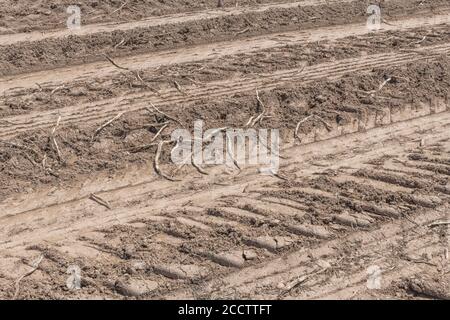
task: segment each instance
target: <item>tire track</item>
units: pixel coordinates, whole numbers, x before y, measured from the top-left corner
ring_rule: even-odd
[[[128,55],[113,60],[130,71],[146,69],[144,80],[165,72],[151,70],[165,65],[184,71],[192,66],[176,64],[205,61],[219,64],[216,76],[204,69],[207,80],[174,82],[179,88],[169,87],[169,81],[157,81],[159,92],[134,88],[135,83],[108,62],[96,62],[98,45],[70,60],[51,60],[70,47],[67,30],[0,36],[4,56],[18,66],[33,65],[33,61],[24,61],[29,54],[40,62],[42,48],[51,43],[56,51],[37,71],[67,62],[66,67],[0,78],[0,91],[6,116],[0,119],[0,141],[12,139],[42,152],[33,158],[24,150],[5,148],[0,169],[6,193],[0,204],[0,253],[5,258],[0,270],[1,297],[11,297],[10,285],[30,267],[25,264],[37,253],[45,258],[39,271],[22,283],[20,298],[123,298],[133,296],[154,299],[254,298],[271,299],[296,298],[346,298],[400,294],[394,286],[399,277],[421,272],[447,272],[448,240],[450,153],[450,96],[446,94],[448,69],[450,14],[445,0],[430,0],[422,7],[441,6],[439,14],[418,16],[426,11],[404,0],[385,0],[399,17],[411,12],[411,17],[385,23],[380,36],[364,43],[366,28],[363,15],[351,18],[346,10],[365,8],[366,0],[296,0],[235,8],[208,10],[154,17],[135,22],[90,24],[75,34],[84,43],[102,41],[117,32],[127,31],[139,38],[154,27],[152,34],[160,34],[159,25],[178,31],[185,27],[192,39],[211,41],[201,29],[214,21],[228,23],[236,15],[239,27],[222,29],[226,41],[149,53],[153,47],[140,47],[148,54],[120,51]],[[180,179],[172,183],[156,174],[151,153],[127,154],[127,146],[140,145],[156,136],[139,125],[150,120],[147,113],[127,115],[89,146],[90,131],[122,112],[139,112],[152,103],[186,123],[201,112],[204,119],[241,127],[253,111],[256,88],[270,107],[271,123],[281,123],[280,176],[260,175],[257,165],[245,164],[239,170],[223,165],[205,165],[206,176],[189,165],[178,171],[174,165],[161,160],[162,169]],[[368,266],[381,266],[386,273],[386,293],[365,291]],[[66,266],[82,265],[84,290],[66,290]],[[254,19],[260,24],[253,34],[260,35],[246,39],[246,30],[238,37],[232,35],[249,16],[275,9],[283,9]],[[293,138],[292,125],[312,112],[324,118],[301,127],[301,139]],[[298,12],[300,16],[311,15],[312,23],[294,22],[287,28],[280,27]],[[233,64],[243,54],[250,58],[242,60],[242,71],[231,77]],[[269,34],[267,30],[292,30],[298,23],[315,29]],[[64,163],[53,135],[56,122],[59,126]],[[51,99],[46,95],[62,84],[67,86]],[[261,74],[249,74],[250,67],[260,62]],[[235,114],[236,100],[244,104],[244,114]],[[308,44],[300,54],[288,46]],[[276,16],[273,27],[259,19]],[[28,53],[20,56],[21,49],[10,53],[16,44]],[[129,292],[144,285],[146,293]],[[423,265],[406,258],[415,254]],[[280,48],[268,58],[267,52],[272,48]],[[366,46],[369,42],[380,47],[375,50]],[[221,56],[232,62],[220,64]],[[338,22],[343,25],[317,28]],[[188,23],[200,26],[189,30]],[[268,63],[275,72],[263,68]],[[294,10],[298,5],[311,8]],[[165,47],[175,45],[177,37]],[[154,116],[158,124],[165,119]],[[430,226],[438,221],[446,225]]]
[[[109,225],[131,221],[173,211],[176,212],[180,206],[189,201],[204,203],[209,203],[215,198],[222,198],[240,194],[244,188],[250,184],[254,187],[266,183],[274,183],[273,178],[258,175],[252,171],[244,172],[229,186],[223,186],[217,185],[210,189],[215,177],[206,177],[204,183],[205,190],[192,192],[184,188],[192,177],[188,175],[180,185],[152,178],[138,184],[121,186],[108,190],[102,190],[102,186],[94,186],[86,187],[85,193],[95,192],[107,199],[117,199],[110,204],[117,207],[112,210],[99,209],[93,202],[87,202],[88,194],[77,198],[73,198],[73,190],[55,202],[43,201],[40,207],[29,207],[24,211],[19,211],[25,206],[12,203],[5,203],[1,209],[4,214],[0,217],[3,235],[9,234],[11,227],[24,224],[30,227],[29,231],[5,238],[0,240],[0,250],[28,243],[39,241],[44,238],[50,239],[62,237],[68,237],[70,233],[76,236],[81,231],[85,232],[100,225],[105,227]],[[393,126],[379,128],[353,136],[339,137],[340,144],[336,147],[336,139],[321,142],[321,148],[317,143],[285,150],[290,160],[281,165],[283,171],[294,171],[299,173],[298,180],[302,177],[311,176],[316,171],[313,164],[308,164],[305,160],[320,157],[325,158],[331,153],[336,154],[338,146],[345,151],[361,139],[373,146],[376,141],[389,141],[393,136],[404,135],[411,136],[410,141],[421,134],[417,132],[416,126],[422,126],[423,129],[438,128],[434,134],[428,136],[433,142],[440,137],[447,137],[446,131],[440,124],[449,122],[450,114],[448,112],[391,125]],[[380,144],[381,149],[377,148],[355,157],[348,153],[344,155],[338,162],[331,164],[329,168],[338,168],[342,166],[351,167],[360,165],[368,159],[372,159],[381,153],[397,155],[403,153],[411,148],[411,143],[392,145]],[[122,203],[123,198],[140,203],[144,199],[144,203],[130,208]],[[84,212],[92,212],[94,216],[86,216]],[[36,203],[28,196],[27,198],[32,204]],[[316,152],[307,156],[308,150]],[[153,199],[148,199],[150,193]],[[150,207],[146,201],[151,201]],[[299,164],[303,169],[299,171]],[[166,206],[169,200],[170,207]],[[302,157],[297,156],[302,153]]]
[[[68,252],[77,248],[94,248],[97,253],[83,251],[75,252],[78,259],[85,259],[101,267],[127,268],[133,255],[132,247],[142,236],[152,242],[150,269],[146,275],[165,288],[157,297],[182,298],[194,298],[191,282],[185,279],[196,279],[201,286],[199,294],[227,296],[232,289],[237,296],[249,294],[273,299],[281,292],[277,285],[289,283],[300,275],[308,275],[308,287],[323,289],[316,292],[302,291],[300,296],[318,298],[336,293],[348,286],[325,286],[323,275],[315,273],[323,258],[334,269],[342,261],[341,254],[352,245],[360,248],[347,257],[351,262],[367,256],[368,252],[382,254],[395,242],[399,243],[405,233],[442,217],[447,207],[423,207],[418,205],[414,212],[405,211],[406,200],[400,200],[390,205],[411,216],[407,220],[403,216],[384,223],[382,219],[371,222],[369,228],[343,225],[334,220],[325,225],[334,239],[314,239],[324,227],[319,220],[307,225],[301,222],[302,228],[287,228],[293,223],[292,214],[300,219],[309,212],[300,209],[278,212],[293,205],[272,193],[281,206],[276,210],[265,199],[248,190],[246,200],[242,202],[242,187],[246,185],[263,185],[283,192],[287,190],[276,181],[253,174],[246,177],[241,175],[230,187],[219,187],[212,193],[209,187],[201,191],[185,193],[181,190],[161,189],[162,199],[138,187],[126,188],[113,195],[115,205],[125,198],[132,202],[143,199],[138,205],[124,206],[111,211],[100,208],[93,203],[83,204],[86,199],[60,204],[53,208],[46,207],[19,215],[2,217],[2,235],[0,239],[0,250],[5,254],[13,253],[19,256],[23,247],[42,248],[53,248],[60,251],[61,257],[67,257]],[[306,181],[333,168],[351,168],[372,167],[368,160],[377,158],[381,154],[405,158],[419,148],[415,140],[428,130],[427,139],[431,143],[449,138],[444,125],[450,121],[448,112],[367,132],[326,142],[289,150],[293,164],[291,168],[297,173],[293,181]],[[316,217],[329,217],[329,211],[320,206],[326,204],[298,193],[294,200],[318,211]],[[233,207],[242,208],[235,214],[218,217],[206,210],[222,205],[226,199],[234,203]],[[207,266],[201,276],[195,272],[179,276],[178,269],[187,259],[194,270]],[[305,154],[311,159],[324,160],[333,154],[333,160],[317,171],[306,161]],[[408,239],[407,253],[423,238],[429,239],[428,235],[423,236],[414,231]],[[355,145],[360,140],[368,147],[366,152],[353,155],[347,145]],[[208,251],[207,247],[197,247],[199,240],[183,232],[198,236],[203,243],[221,242],[217,250]],[[370,206],[378,206],[377,200],[364,198],[363,194],[354,193],[354,198]],[[223,226],[229,226],[239,238],[221,238]],[[164,264],[164,253],[167,249],[178,256],[170,264]],[[351,286],[358,286],[361,278],[346,271]],[[339,212],[350,210],[346,202],[338,202]],[[403,135],[405,140],[390,144],[391,138]],[[270,228],[255,224],[254,220],[270,222]],[[440,246],[435,237],[428,242],[426,246]],[[102,233],[114,235],[115,239],[96,236]],[[107,252],[112,258],[99,257],[99,252]],[[336,148],[347,150],[340,158]],[[157,181],[155,188],[164,187],[164,183]],[[133,228],[141,228],[146,234],[141,231],[134,233]],[[257,260],[243,258],[257,255]],[[358,217],[365,217],[367,213],[363,211]],[[308,154],[308,148],[317,154]],[[252,199],[258,199],[251,208]],[[266,202],[268,211],[262,211]],[[107,288],[103,295],[114,289]],[[405,272],[401,264],[398,271]],[[311,200],[319,206],[310,205]],[[333,180],[342,175],[337,171],[337,175]],[[266,248],[271,255],[264,254]],[[410,194],[417,194],[413,188]],[[434,195],[427,192],[424,196]]]
[[[297,45],[303,43],[311,43],[319,41],[330,41],[370,33],[365,24],[351,24],[342,26],[319,28],[308,31],[296,31],[258,36],[242,40],[229,41],[158,52],[114,59],[118,65],[134,70],[157,68],[162,66],[220,58],[227,55],[236,55],[255,52],[266,49],[282,47],[288,45]],[[20,90],[35,87],[37,83],[43,86],[56,87],[65,82],[78,81],[87,81],[93,77],[108,77],[119,74],[119,70],[106,61],[90,63],[78,66],[54,69],[51,73],[43,71],[0,78],[0,94],[10,91]],[[395,24],[384,24],[379,32],[406,30],[421,27],[429,27],[450,23],[450,13],[428,17],[417,17],[395,21]]]
[[[133,29],[184,23],[199,20],[211,19],[249,13],[260,13],[275,9],[287,9],[299,7],[311,6],[328,5],[338,3],[348,3],[355,2],[355,0],[304,0],[302,1],[283,3],[272,3],[255,6],[229,8],[225,10],[217,9],[213,9],[187,13],[183,13],[151,17],[138,21],[119,23],[113,23],[115,22],[83,25],[81,29],[76,29],[72,30],[68,29],[53,30],[42,32],[39,31],[26,33],[0,35],[0,45],[5,46],[23,42],[39,41],[52,38],[61,38],[73,35],[80,36],[92,35],[97,33],[132,30]]]
[[[253,91],[256,87],[260,90],[269,90],[281,86],[298,82],[305,84],[322,79],[335,80],[348,74],[366,72],[378,67],[392,67],[422,60],[432,60],[437,58],[441,55],[447,55],[450,51],[450,44],[445,44],[418,49],[412,52],[379,54],[354,59],[345,59],[340,61],[315,65],[299,69],[284,70],[270,74],[261,75],[256,78],[246,78],[230,81],[211,82],[200,88],[193,86],[185,89],[186,96],[174,89],[163,92],[158,96],[153,93],[148,93],[128,96],[121,98],[75,106],[65,107],[60,109],[4,118],[5,122],[14,124],[7,125],[0,128],[0,139],[8,139],[20,134],[31,130],[46,129],[53,126],[56,118],[61,115],[63,124],[77,124],[86,123],[108,119],[120,112],[130,112],[143,109],[151,102],[158,105],[173,105],[191,103],[207,98],[218,98],[232,95],[239,92]]]
[[[275,259],[269,262],[265,262],[231,273],[227,276],[212,280],[204,287],[206,292],[210,294],[223,295],[231,290],[245,296],[250,295],[272,299],[276,298],[272,293],[278,284],[309,274],[314,281],[320,279],[322,275],[316,275],[313,271],[319,268],[314,262],[324,258],[330,263],[336,262],[347,244],[354,243],[361,249],[357,256],[367,256],[374,249],[381,254],[393,245],[393,240],[399,241],[405,232],[412,232],[417,226],[413,224],[407,227],[404,220],[386,223],[378,230],[368,233],[364,231],[356,232],[343,239],[338,239],[326,242],[313,249],[301,250]],[[442,210],[432,210],[425,214],[416,217],[412,220],[417,224],[424,225],[442,217]],[[314,288],[322,288],[323,292],[312,294],[308,291],[295,298],[319,298],[335,292],[336,288],[318,285]],[[165,298],[173,299],[182,298],[193,298],[184,289],[166,294]],[[430,238],[425,234],[415,238]],[[217,284],[220,283],[220,288],[217,293]],[[428,242],[425,247],[429,247],[432,243]],[[358,283],[359,279],[355,279],[353,283]],[[348,284],[336,287],[346,287]]]

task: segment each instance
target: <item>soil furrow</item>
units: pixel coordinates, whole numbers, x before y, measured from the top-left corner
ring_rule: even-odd
[[[170,64],[176,64],[199,61],[207,59],[219,59],[224,56],[255,52],[267,49],[272,49],[304,43],[311,43],[319,41],[328,41],[366,34],[369,32],[364,24],[354,24],[352,25],[321,28],[313,30],[300,32],[296,31],[274,34],[269,37],[265,35],[244,40],[235,40],[231,42],[221,42],[211,45],[204,45],[147,54],[115,59],[116,64],[132,70],[139,70],[151,68],[156,68]],[[55,69],[51,74],[47,72],[40,72],[4,77],[0,81],[0,93],[34,87],[38,83],[44,87],[48,86],[57,87],[65,82],[76,81],[85,81],[95,76],[109,77],[122,72],[106,61],[87,64],[81,66]],[[408,18],[404,20],[398,20],[395,25],[384,25],[380,32],[412,29],[421,26],[438,25],[449,22],[449,14],[436,16]]]
[[[217,98],[231,95],[238,92],[252,91],[256,89],[263,90],[269,90],[284,85],[299,82],[305,84],[322,79],[334,80],[351,73],[369,71],[379,66],[386,67],[398,66],[415,61],[436,59],[441,55],[447,55],[450,49],[448,44],[427,48],[422,48],[410,53],[391,53],[356,59],[347,59],[337,62],[274,73],[261,76],[255,79],[246,79],[206,84],[203,88],[193,87],[189,89],[185,88],[187,95],[183,95],[175,89],[171,90],[165,94],[161,93],[161,97],[153,93],[145,95],[126,97],[119,100],[115,99],[108,104],[102,101],[100,108],[94,104],[67,107],[48,112],[40,112],[36,115],[30,114],[25,116],[7,117],[2,120],[15,125],[8,125],[0,129],[0,139],[9,138],[30,130],[43,129],[53,126],[58,116],[62,116],[62,121],[67,124],[86,123],[87,119],[106,120],[122,111],[130,112],[144,109],[151,102],[157,105],[168,105],[175,106],[179,104],[193,103],[213,95]],[[168,96],[173,97],[172,99],[163,99]]]

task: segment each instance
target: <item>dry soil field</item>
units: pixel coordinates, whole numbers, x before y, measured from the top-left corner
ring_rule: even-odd
[[[449,299],[450,143],[450,4],[449,0],[224,0],[224,7],[218,9],[216,0],[110,0],[100,1],[76,0],[0,0],[0,299]],[[280,171],[264,176],[256,165],[240,165],[237,159],[230,165],[175,165],[171,159],[171,133],[180,127],[192,132],[195,120],[203,120],[206,128],[280,129]],[[80,7],[81,27],[75,30],[66,25],[69,4]],[[371,4],[380,7],[381,15],[377,21],[367,10]],[[369,30],[370,23],[379,23],[379,30]]]

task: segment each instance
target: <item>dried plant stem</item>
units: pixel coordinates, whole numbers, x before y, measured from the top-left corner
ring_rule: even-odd
[[[26,277],[31,275],[32,274],[37,270],[44,257],[45,256],[41,255],[33,262],[32,267],[32,269],[23,275],[18,278],[15,282],[15,292],[13,298],[14,301],[17,297],[19,293],[20,287],[20,281]]]
[[[123,38],[119,43],[114,46],[114,49],[116,49],[122,45],[124,42],[125,44],[125,39]]]
[[[440,221],[429,224],[428,227],[432,228],[438,226],[446,225],[450,225],[450,220],[448,221]]]
[[[293,136],[301,142],[301,138],[299,136],[298,132],[300,128],[301,125],[309,120],[313,119],[311,118],[316,118],[321,122],[322,122],[327,130],[328,131],[332,131],[333,128],[332,127],[329,123],[319,116],[314,114],[312,115],[310,115],[305,118],[297,123],[296,128]]]
[[[298,134],[299,129],[301,125],[313,117],[315,115],[312,115],[308,116],[302,120],[298,122],[294,133],[294,137],[300,140],[301,142],[301,140]]]
[[[240,31],[235,33],[235,36],[237,36],[245,33],[249,31],[251,29],[248,27]]]
[[[184,95],[186,94],[179,83],[178,82],[174,80],[175,81],[173,81],[176,88],[180,93]]]
[[[57,153],[58,157],[59,162],[63,161],[62,154],[59,147],[57,142],[55,136],[56,131],[59,126],[61,120],[61,116],[59,116],[57,120],[56,124],[53,128],[51,132],[50,138]]]
[[[183,124],[177,119],[171,116],[157,108],[154,104],[150,102],[151,107],[158,113],[162,115],[168,119],[173,121],[177,123],[182,127],[183,127]],[[149,108],[147,107],[146,109],[150,112],[152,113],[153,111]]]
[[[164,144],[171,142],[169,141],[160,141],[157,148],[156,154],[154,160],[154,168],[156,173],[167,180],[174,182],[175,181],[179,181],[169,176],[162,172],[159,165],[159,161],[163,146],[164,146]]]
[[[262,112],[252,120],[249,120],[249,126],[252,127],[253,127],[265,117],[266,109],[264,104],[260,98],[258,90],[256,88],[256,96],[258,103],[258,105],[262,108]]]
[[[390,76],[389,78],[382,82],[379,86],[377,90],[374,90],[366,92],[369,95],[373,97],[374,96],[383,89],[386,85],[388,83],[393,80],[392,79]]]
[[[168,124],[165,124],[155,135],[152,139],[151,142],[152,143],[159,137],[164,130],[165,129],[168,127]]]
[[[93,193],[92,193],[89,198],[90,199],[107,208],[107,209],[111,210],[111,207],[109,203],[108,202],[97,195],[96,195]]]
[[[55,94],[56,92],[61,90],[65,88],[65,85],[62,85],[57,87],[51,91],[51,95]]]
[[[119,69],[131,72],[136,78],[138,80],[147,88],[158,94],[160,93],[156,90],[150,87],[142,78],[139,73],[139,71],[128,69],[130,68],[123,67],[119,65],[111,58],[107,55],[106,54],[102,54],[112,65]]]
[[[322,118],[316,115],[315,116],[318,120],[322,122],[328,131],[332,131],[332,126]]]
[[[113,15],[113,14],[122,10],[128,3],[128,1],[125,1],[119,8],[111,12],[109,15]]]
[[[91,139],[92,142],[98,134],[105,128],[115,121],[121,117],[122,117],[125,112],[121,112],[113,118],[109,120],[102,125],[98,128],[96,130],[93,135]]]
[[[119,65],[111,58],[109,56],[105,54],[102,55],[114,66],[119,69],[129,71],[133,71],[128,68],[124,67],[123,67]]]

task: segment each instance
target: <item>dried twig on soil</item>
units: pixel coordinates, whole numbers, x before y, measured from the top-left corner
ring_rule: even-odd
[[[119,8],[111,12],[109,15],[113,15],[113,14],[122,10],[128,3],[128,1],[125,1]]]
[[[446,225],[450,225],[450,221],[436,221],[438,222],[434,222],[427,225],[428,227],[432,228],[438,226]]]
[[[13,298],[14,301],[17,297],[19,293],[20,287],[20,281],[26,277],[29,276],[35,272],[38,268],[44,257],[45,256],[41,255],[32,263],[32,269],[23,275],[18,278],[15,282],[15,292]]]
[[[253,126],[260,121],[261,121],[265,114],[266,110],[265,106],[260,97],[259,94],[258,90],[256,88],[256,98],[260,107],[261,107],[262,111],[254,120],[252,123],[252,127]]]
[[[121,112],[113,118],[109,120],[102,125],[98,128],[95,131],[91,139],[92,142],[98,134],[105,128],[115,121],[121,117],[122,117],[125,112]]]
[[[144,81],[140,75],[139,71],[128,69],[130,68],[123,67],[119,65],[111,58],[107,55],[106,54],[102,54],[112,65],[119,69],[131,72],[136,78],[136,79],[140,81],[144,86],[157,94],[159,94],[160,93],[156,90],[152,88]]]
[[[178,82],[174,80],[173,82],[176,88],[180,93],[184,95],[186,94],[179,83]]]
[[[388,83],[393,79],[390,77],[386,79],[379,87],[377,91],[381,91],[387,83]]]
[[[62,85],[57,87],[51,91],[51,95],[55,94],[56,92],[61,90],[65,88],[65,85]]]
[[[114,46],[114,49],[116,49],[121,46],[121,45],[125,43],[125,39],[123,37],[122,39],[119,43]]]
[[[407,45],[416,44],[420,44],[426,40],[427,36],[426,34],[421,40],[415,41],[412,42]]]
[[[59,116],[56,123],[55,127],[52,129],[51,133],[50,138],[57,153],[59,161],[63,161],[61,152],[57,142],[55,136],[56,131],[59,126],[61,120],[61,116]]]
[[[378,89],[366,92],[366,94],[367,94],[373,97],[374,96],[383,89],[386,85],[388,83],[393,80],[392,79],[391,77],[390,77],[386,79],[379,85]]]
[[[168,127],[168,124],[165,124],[165,125],[161,127],[161,128],[155,135],[152,139],[151,142],[152,143],[157,139],[164,130],[164,129]]]
[[[141,76],[139,72],[140,71],[132,71],[138,80],[143,83],[146,87],[150,88],[145,82]]]
[[[248,27],[243,30],[235,33],[235,36],[237,36],[241,34],[243,34],[249,31],[251,29]]]
[[[419,264],[425,264],[427,265],[436,267],[436,264],[430,262],[422,259],[414,258],[409,256],[403,255],[402,258],[407,261]]]
[[[173,121],[177,123],[182,127],[184,127],[182,123],[177,119],[171,116],[157,108],[154,104],[150,102],[151,107],[158,113],[162,115],[168,119]],[[151,113],[153,112],[150,108],[146,107],[147,110]]]
[[[314,117],[318,119],[318,120],[322,122],[327,130],[328,131],[332,131],[332,126],[322,118],[320,116],[314,115]]]
[[[42,164],[44,171],[47,171],[46,163],[47,159],[47,155],[44,155],[42,162]]]
[[[51,136],[54,136],[56,132],[56,131],[59,126],[61,120],[61,116],[59,116],[56,123],[55,127],[53,127],[51,134]]]
[[[110,210],[111,210],[111,208],[110,203],[98,196],[93,193],[91,193],[89,199],[90,199],[105,207]]]
[[[262,109],[261,113],[257,116],[252,116],[248,121],[245,126],[248,127],[253,127],[265,117],[266,109],[264,104],[260,98],[258,90],[256,88],[256,97],[258,104],[258,106]]]
[[[308,116],[302,120],[297,123],[296,128],[294,133],[294,137],[299,140],[301,141],[301,140],[298,134],[299,129],[301,125],[313,117],[315,115],[311,115],[309,116]]]
[[[171,142],[172,141],[160,141],[157,149],[154,161],[154,168],[156,173],[162,177],[170,181],[179,181],[163,173],[161,169],[160,170],[159,161],[160,157],[164,144]]]
[[[105,54],[102,55],[114,66],[119,69],[129,71],[133,71],[128,68],[124,67],[123,67],[119,65],[111,58],[109,56]]]
[[[322,122],[325,127],[327,131],[332,131],[332,126],[326,121],[321,117],[317,115],[313,114],[313,115],[308,116],[299,122],[297,123],[296,128],[293,136],[301,142],[301,138],[299,137],[298,132],[300,128],[301,125],[307,121],[313,118],[315,118]]]
[[[61,152],[57,142],[54,136],[51,137],[51,138],[54,146],[56,150],[58,156],[58,160],[61,162],[63,161]]]
[[[245,125],[245,127],[248,127],[252,124],[255,117],[253,116],[251,116],[248,121]]]

